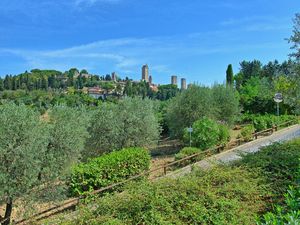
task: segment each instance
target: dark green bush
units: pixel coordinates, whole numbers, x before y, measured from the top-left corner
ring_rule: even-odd
[[[300,222],[300,182],[299,184],[300,174],[300,164],[296,178],[298,181],[295,185],[289,187],[289,188],[286,194],[284,195],[285,199],[284,204],[276,205],[275,206],[275,211],[266,213],[263,217],[263,218],[257,223],[261,225],[278,224],[299,224]]]
[[[253,140],[253,133],[255,130],[254,126],[251,124],[244,126],[241,130],[241,134],[242,138],[246,141],[250,141]]]
[[[91,160],[87,163],[83,163],[78,165],[73,168],[72,173],[70,179],[70,190],[71,194],[76,196],[80,195],[85,194],[94,190],[102,188],[121,181],[125,180],[130,177],[141,173],[149,169],[150,163],[150,156],[147,150],[140,148],[129,148],[114,152],[99,157]]]

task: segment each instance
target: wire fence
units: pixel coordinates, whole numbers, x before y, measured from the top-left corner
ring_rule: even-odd
[[[246,138],[239,138],[227,144],[227,146],[233,146],[225,150],[225,145],[218,146],[189,156],[182,159],[171,162],[164,165],[151,170],[146,171],[142,173],[131,177],[121,182],[116,183],[102,188],[89,193],[89,195],[96,195],[114,188],[125,184],[129,182],[137,179],[151,174],[155,172],[163,170],[163,176],[167,175],[168,169],[183,162],[196,158],[200,156],[205,156],[203,157],[209,156],[225,151],[231,150],[231,149],[241,145],[241,144],[249,142],[244,139]],[[14,222],[14,224],[27,224],[33,221],[39,221],[50,217],[65,211],[73,208],[80,203],[80,200],[84,199],[88,196],[83,196],[78,197],[69,199],[60,204],[47,209],[33,215],[29,218],[24,219]],[[258,132],[252,134],[253,139],[258,139],[259,136],[263,136],[270,135],[277,131],[281,127],[286,127],[299,123],[295,121],[288,121],[268,129]],[[9,219],[7,218],[1,221],[0,222],[2,224]],[[195,163],[194,161],[189,164]],[[151,179],[158,178],[156,177]]]

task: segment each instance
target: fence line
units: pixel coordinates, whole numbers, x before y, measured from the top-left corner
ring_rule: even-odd
[[[220,152],[227,146],[221,145],[216,147],[197,153],[179,160],[177,160],[154,169],[146,171],[142,173],[131,177],[123,181],[101,188],[90,193],[87,195],[95,195],[111,189],[115,187],[120,186],[129,182],[130,181],[135,180],[139,178],[152,173],[163,169],[164,173],[163,176],[167,174],[167,169],[170,167],[179,163],[196,157],[202,155],[210,154],[215,151]],[[80,200],[88,197],[84,195],[76,198],[69,199],[61,204],[47,209],[34,215],[27,219],[22,219],[14,223],[16,224],[24,224],[31,221],[38,221],[50,217],[73,207],[79,204]],[[272,135],[278,128],[287,125],[287,127],[294,124],[298,124],[299,123],[291,120],[268,129],[258,132],[252,134],[254,139],[258,139],[258,136],[267,133],[271,132]],[[233,148],[238,146],[245,142],[245,138],[240,138],[228,143],[228,145],[235,144]],[[7,220],[7,218],[3,221],[1,223]],[[230,147],[227,151],[231,149]],[[49,215],[45,214],[49,213]]]

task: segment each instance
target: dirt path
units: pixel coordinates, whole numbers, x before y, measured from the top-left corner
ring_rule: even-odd
[[[246,154],[253,153],[259,151],[261,147],[270,145],[275,142],[281,142],[291,140],[295,138],[300,137],[300,125],[294,125],[294,126],[281,130],[269,136],[260,138],[254,141],[245,144],[227,151],[210,157],[196,163],[170,173],[165,176],[166,177],[177,178],[185,175],[191,172],[193,167],[198,167],[204,169],[208,169],[217,164],[228,163],[232,161],[238,160],[242,158],[240,154]]]

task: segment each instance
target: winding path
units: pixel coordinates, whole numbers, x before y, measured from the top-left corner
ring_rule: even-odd
[[[193,167],[198,167],[204,169],[208,169],[217,164],[225,164],[242,158],[241,154],[246,154],[253,153],[259,151],[261,147],[270,145],[275,142],[282,142],[294,139],[300,136],[300,125],[298,124],[293,126],[286,128],[274,133],[269,136],[260,138],[251,142],[245,144],[224,152],[218,154],[205,159],[198,162],[192,165],[187,166],[173,172],[168,173],[165,177],[175,178],[183,176],[191,172]]]

